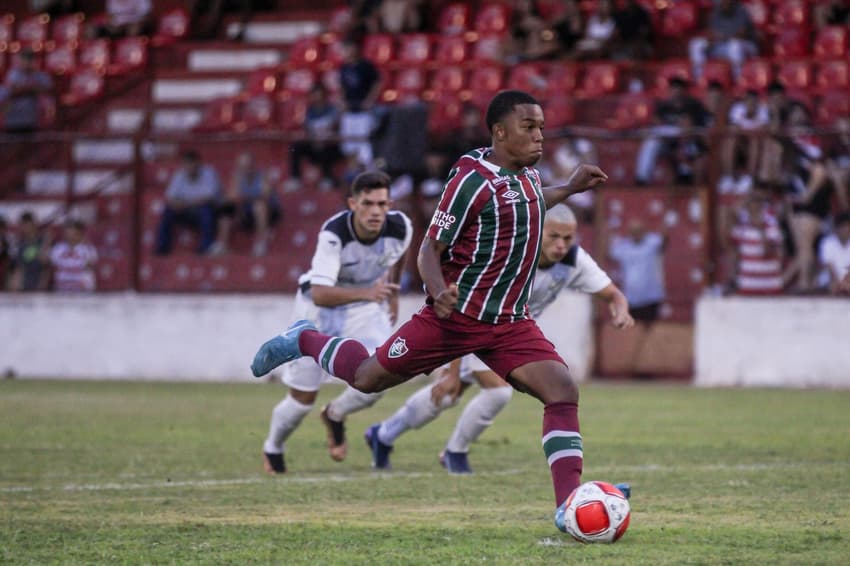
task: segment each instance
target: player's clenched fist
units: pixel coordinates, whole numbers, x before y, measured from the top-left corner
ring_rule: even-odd
[[[576,192],[579,192],[591,189],[607,180],[608,176],[598,167],[594,165],[582,164],[575,169],[568,182],[569,187]]]
[[[454,309],[458,301],[458,289],[456,284],[452,283],[435,297],[433,307],[435,312],[439,318],[448,318]]]

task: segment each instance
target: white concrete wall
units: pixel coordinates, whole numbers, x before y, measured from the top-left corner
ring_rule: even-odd
[[[288,325],[293,297],[281,295],[157,295],[109,294],[96,296],[14,295],[0,295],[0,372],[11,370],[20,377],[59,378],[238,381],[251,379],[249,365],[258,345]],[[586,378],[592,354],[591,305],[588,297],[565,293],[548,311],[540,323],[579,379]],[[400,320],[404,321],[423,304],[422,296],[402,298]]]
[[[850,388],[850,300],[821,298],[734,298],[704,297],[698,303],[696,311],[695,346],[696,384],[702,386],[820,387]]]

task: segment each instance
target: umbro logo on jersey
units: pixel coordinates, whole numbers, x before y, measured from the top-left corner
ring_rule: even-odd
[[[506,199],[506,202],[511,204],[520,202],[518,198],[521,194],[511,189],[501,194],[501,196]]]
[[[406,340],[402,337],[398,337],[392,344],[389,349],[388,356],[390,358],[399,358],[403,356],[408,352],[408,348],[406,344]]]

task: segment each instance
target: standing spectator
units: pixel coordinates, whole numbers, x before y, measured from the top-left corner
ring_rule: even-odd
[[[263,256],[267,253],[271,225],[280,217],[280,204],[264,172],[256,165],[253,153],[246,151],[240,154],[225,198],[225,203],[220,210],[221,216],[218,223],[217,253],[223,253],[228,250],[231,230],[234,217],[244,229],[255,229],[256,235],[251,254],[258,257]]]
[[[750,194],[743,208],[739,213],[736,225],[732,229],[731,233],[733,260],[729,288],[740,294],[780,294],[783,289],[782,264],[783,238],[776,217],[771,214],[764,199],[759,194]]]
[[[154,30],[154,24],[151,0],[106,0],[106,13],[96,21],[88,33],[94,37],[118,38],[129,36],[148,35]]]
[[[566,58],[572,58],[574,55],[574,49],[577,42],[583,37],[584,24],[583,17],[578,0],[565,0],[558,4],[558,10],[554,16],[552,27],[555,37],[557,47],[556,54]]]
[[[588,18],[585,29],[584,36],[576,45],[577,57],[588,59],[604,57],[608,55],[614,39],[616,30],[616,24],[612,10],[612,0],[597,0],[596,11]]]
[[[701,77],[704,64],[708,58],[719,58],[728,60],[731,64],[735,77],[739,74],[741,66],[746,58],[754,56],[758,54],[756,31],[748,12],[738,0],[720,0],[713,10],[708,23],[708,37],[694,37],[689,44],[689,51],[695,77]]]
[[[834,223],[834,232],[823,239],[820,246],[819,254],[820,262],[828,269],[830,277],[829,289],[832,294],[838,294],[841,282],[850,272],[850,212],[844,212],[836,216]]]
[[[616,30],[612,53],[613,58],[622,60],[645,59],[652,55],[653,30],[649,14],[636,0],[625,0],[621,9],[615,11],[613,16]]]
[[[615,238],[608,251],[610,257],[619,264],[623,292],[628,300],[630,313],[640,329],[640,334],[633,349],[629,366],[632,373],[638,366],[639,360],[654,322],[659,318],[661,306],[666,297],[663,266],[663,256],[668,240],[666,232],[667,226],[673,223],[672,217],[668,216],[665,220],[665,228],[660,232],[648,232],[642,220],[634,219],[628,224],[628,237]]]
[[[304,157],[320,167],[322,176],[319,186],[321,190],[329,190],[338,185],[334,173],[334,166],[343,156],[336,138],[338,134],[339,113],[337,108],[328,100],[327,91],[322,85],[318,84],[310,92],[308,104],[305,117],[304,128],[305,139],[296,142],[291,145],[290,165],[290,176],[285,185],[285,191],[295,191],[301,187],[302,163]]]
[[[675,77],[669,81],[670,89],[670,98],[656,103],[655,114],[656,125],[642,143],[638,155],[636,169],[636,185],[646,185],[652,180],[657,159],[662,155],[668,158],[679,182],[687,182],[687,176],[684,171],[680,171],[680,159],[682,155],[679,150],[680,138],[691,127],[700,128],[706,126],[708,114],[705,108],[699,100],[687,94],[687,82],[681,78]]]
[[[7,274],[10,264],[12,256],[11,241],[9,237],[7,223],[4,217],[0,216],[0,291],[6,289]]]
[[[40,116],[39,107],[39,97],[49,94],[53,87],[53,83],[50,75],[37,69],[35,63],[33,51],[25,47],[20,53],[17,63],[6,75],[0,95],[0,104],[5,110],[5,130],[12,133],[31,133],[38,129]]]
[[[358,41],[346,40],[344,47],[344,61],[339,70],[339,75],[343,101],[343,111],[340,121],[340,134],[343,139],[341,147],[343,153],[348,156],[355,156],[362,165],[370,165],[373,159],[373,152],[371,143],[368,139],[375,129],[377,119],[374,107],[380,92],[381,82],[380,73],[373,63],[363,57],[361,46]]]
[[[844,117],[838,120],[836,125],[837,133],[828,146],[826,167],[828,174],[833,185],[839,205],[842,211],[850,210],[850,118]]]
[[[427,20],[427,2],[420,0],[382,0],[379,10],[380,23],[383,31],[394,34],[407,32],[408,33],[422,31]]]
[[[64,231],[64,239],[53,246],[49,257],[53,268],[54,290],[61,292],[93,292],[96,286],[95,267],[98,257],[95,247],[85,240],[85,225],[79,220],[67,222]]]
[[[199,254],[220,251],[212,248],[215,236],[216,212],[221,194],[221,185],[218,174],[212,166],[202,163],[199,153],[190,150],[185,152],[182,157],[183,165],[172,177],[165,194],[166,203],[159,226],[156,253],[160,255],[170,254],[172,247],[172,231],[175,223],[189,225],[200,231],[200,242],[197,250]]]
[[[19,234],[13,257],[12,270],[9,287],[13,291],[41,291],[46,290],[48,281],[47,258],[46,250],[47,246],[47,241],[31,212],[26,211],[21,214],[19,222]]]
[[[758,92],[750,89],[742,99],[731,106],[729,111],[728,126],[736,135],[726,137],[723,142],[722,151],[722,159],[723,175],[728,176],[732,174],[736,162],[741,154],[746,164],[745,169],[747,175],[754,176],[757,170],[762,138],[761,134],[769,126],[770,116],[768,106],[760,102]]]

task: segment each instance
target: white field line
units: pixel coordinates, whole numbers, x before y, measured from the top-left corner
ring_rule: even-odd
[[[67,484],[59,486],[16,486],[0,487],[0,493],[26,493],[40,491],[60,491],[67,492],[139,490],[182,487],[197,488],[255,484],[269,480],[265,477],[250,477],[246,478],[187,480],[183,481],[117,482],[94,484]],[[738,471],[742,472],[804,468],[812,464],[801,462],[771,463],[684,465],[672,465],[650,464],[634,466],[604,466],[592,468],[593,475],[608,473],[628,474],[633,473],[658,472],[662,473],[696,471]],[[287,483],[308,484],[336,483],[374,479],[388,480],[444,477],[446,472],[402,472],[398,471],[376,472],[366,473],[306,475],[288,475],[277,479]],[[526,469],[509,469],[505,470],[476,472],[472,477],[504,476],[528,473]],[[818,466],[849,466],[848,462],[820,462]]]

